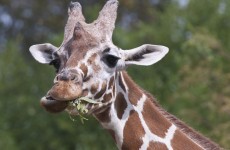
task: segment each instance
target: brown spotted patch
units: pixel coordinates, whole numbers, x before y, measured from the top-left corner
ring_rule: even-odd
[[[199,133],[194,130],[188,126],[183,122],[171,114],[161,108],[161,107],[158,103],[152,96],[152,95],[146,92],[145,93],[148,97],[152,99],[151,102],[155,103],[154,104],[161,113],[165,117],[170,120],[170,122],[176,125],[179,130],[183,131],[183,133],[187,135],[190,139],[194,139],[198,144],[199,145],[205,149],[221,149],[218,145],[209,139],[203,136]]]
[[[122,150],[137,150],[141,147],[143,143],[142,138],[144,137],[145,133],[138,115],[138,113],[133,110],[130,112],[130,116],[124,128],[123,134],[124,136],[124,138],[122,146]]]
[[[78,62],[83,59],[87,51],[86,50],[84,51],[78,52],[80,51],[75,51],[68,49],[69,53],[68,51],[70,57],[68,59],[66,63],[66,66],[71,68],[72,67],[76,67]]]
[[[111,89],[113,84],[114,84],[114,77],[111,77],[109,83],[108,89]]]
[[[88,95],[89,92],[88,89],[84,89],[86,90],[83,90],[82,95],[83,97]]]
[[[105,93],[106,89],[106,82],[103,82],[101,88],[101,90],[93,97],[96,99],[97,99],[101,98],[104,93]]]
[[[126,108],[127,108],[127,103],[123,94],[122,93],[118,93],[115,101],[115,107],[117,114],[118,118],[121,119],[124,113]]]
[[[196,144],[192,142],[192,140],[185,136],[181,131],[177,130],[176,131],[173,138],[171,142],[172,148],[176,150],[179,149],[194,150],[201,150],[203,149]]]
[[[95,53],[91,56],[90,57],[87,61],[88,64],[91,65],[91,66],[95,73],[97,73],[101,68],[98,64],[94,63],[96,62],[96,59],[98,55]]]
[[[171,125],[171,123],[166,119],[164,117],[157,109],[151,101],[150,99],[147,99],[144,104],[143,110],[142,112],[144,119],[145,120],[147,125],[152,133],[163,138],[165,137],[167,132]]]
[[[92,94],[95,94],[97,91],[99,87],[99,83],[98,82],[93,84],[92,85],[90,90]]]
[[[88,69],[86,65],[85,64],[81,64],[80,67],[80,68],[84,74],[84,78],[86,78],[88,71]]]
[[[112,93],[107,93],[109,94],[105,94],[102,101],[104,103],[109,102],[112,98]]]
[[[139,90],[139,86],[137,86],[134,82],[128,75],[124,70],[122,73],[123,75],[124,81],[125,79],[127,86],[128,84],[129,90],[128,96],[131,103],[132,104],[135,106],[137,105],[138,101],[142,96],[143,94],[143,90],[142,92],[140,88]]]
[[[111,120],[110,115],[110,107],[109,107],[104,111],[95,115],[96,118],[101,122],[105,123],[106,122],[110,122],[110,118]]]
[[[89,56],[91,57],[87,60],[88,64],[93,64],[97,56],[97,54],[95,53],[91,56]]]
[[[122,79],[121,75],[122,77],[122,73],[121,73],[118,78],[119,78],[119,86],[121,87],[124,92],[126,92],[126,90],[123,82]]]
[[[112,89],[113,95],[117,94],[115,93],[116,87],[115,89],[115,84],[113,84]]]
[[[165,144],[158,142],[150,142],[149,145],[150,146],[146,149],[149,150],[168,150],[167,146]],[[176,150],[176,149],[175,148],[175,150]]]

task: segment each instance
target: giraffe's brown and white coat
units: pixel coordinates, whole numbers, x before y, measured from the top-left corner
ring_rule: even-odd
[[[133,90],[128,87],[133,87],[135,84],[131,82],[131,80],[125,72],[120,72],[115,80],[117,95],[114,102],[109,109],[106,110],[106,119],[102,120],[98,119],[101,123],[103,127],[110,131],[111,134],[112,132],[119,149],[143,149],[141,150],[150,149],[155,149],[159,147],[163,149],[170,149],[168,150],[177,149],[182,149],[186,147],[186,149],[208,149],[201,145],[196,140],[198,139],[193,139],[185,132],[168,119],[162,112],[158,110],[158,106],[153,104],[154,99],[147,94],[136,86]],[[128,95],[133,94],[142,94],[142,96],[132,101],[136,101],[138,103],[132,103]],[[119,109],[116,109],[116,101],[120,101],[121,99],[127,103],[123,102]],[[101,112],[103,113],[95,115],[96,118],[103,116],[105,112]],[[179,137],[183,137],[183,140],[174,140]],[[123,79],[121,85],[118,80]],[[126,78],[129,83],[124,82]],[[123,85],[127,89],[123,90]],[[118,111],[123,112],[123,114],[118,113]],[[123,74],[126,74],[124,79]],[[194,132],[195,135],[199,133]],[[122,108],[122,111],[118,110]],[[123,96],[120,95],[123,94]]]
[[[112,35],[114,28],[117,12],[118,0],[109,0],[101,11],[97,20],[90,24],[85,23],[80,4],[76,2],[71,4],[69,11],[69,16],[65,30],[63,42],[59,48],[47,43],[34,45],[30,47],[30,51],[34,58],[41,63],[54,65],[57,70],[57,74],[55,78],[53,87],[48,92],[46,96],[42,98],[41,103],[44,108],[50,112],[60,112],[64,110],[74,115],[78,114],[77,109],[67,104],[71,101],[83,96],[101,103],[97,104],[86,104],[89,110],[88,114],[93,114],[106,130],[107,129],[114,139],[119,149],[125,150],[129,149],[136,150],[146,150],[158,149],[162,150],[166,149],[171,150],[198,150],[202,149],[213,150],[221,149],[217,145],[193,130],[175,117],[164,110],[160,107],[155,98],[136,85],[124,70],[129,66],[134,65],[142,65],[146,66],[154,64],[163,58],[168,53],[168,48],[164,46],[158,45],[145,44],[139,47],[129,50],[123,50],[114,45],[112,41]]]

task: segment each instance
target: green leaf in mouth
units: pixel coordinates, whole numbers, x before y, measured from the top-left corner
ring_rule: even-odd
[[[84,120],[89,120],[83,116],[86,115],[88,112],[89,111],[86,106],[88,105],[86,104],[101,104],[101,102],[97,102],[93,100],[86,97],[81,97],[75,100],[70,102],[69,105],[72,106],[76,107],[77,111],[78,109],[78,114],[82,123],[83,124],[84,124]],[[69,114],[71,115],[69,115],[71,120],[73,121],[77,121],[76,120],[73,115]]]

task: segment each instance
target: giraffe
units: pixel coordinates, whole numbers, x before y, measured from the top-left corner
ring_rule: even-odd
[[[83,15],[80,3],[76,2],[70,4],[68,11],[69,16],[65,27],[64,38],[60,48],[48,43],[32,45],[29,50],[34,58],[40,63],[52,65],[56,68],[56,75],[54,79],[54,85],[40,101],[41,105],[49,112],[56,113],[66,110],[71,115],[79,114],[75,107],[69,105],[69,103],[80,97],[86,97],[100,103],[86,105],[89,115],[93,115],[110,134],[117,144],[118,149],[124,150],[129,149],[134,150],[138,149],[145,150],[155,149],[164,150],[166,149],[171,150],[199,150],[203,149],[212,150],[216,150],[221,149],[218,145],[200,134],[172,115],[161,108],[156,99],[136,84],[129,76],[125,70],[128,67],[134,65],[149,66],[161,60],[168,52],[168,48],[160,45],[145,44],[139,47],[128,50],[123,50],[113,44],[112,39],[113,30],[114,30],[118,4],[118,0],[109,0],[102,9],[98,17],[94,22],[87,24]]]

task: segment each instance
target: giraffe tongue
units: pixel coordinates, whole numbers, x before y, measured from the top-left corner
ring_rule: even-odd
[[[68,101],[60,101],[56,100],[49,96],[47,97],[43,97],[40,102],[41,106],[43,106],[45,109],[46,110],[49,112],[53,113],[57,113],[63,111],[68,105]]]

